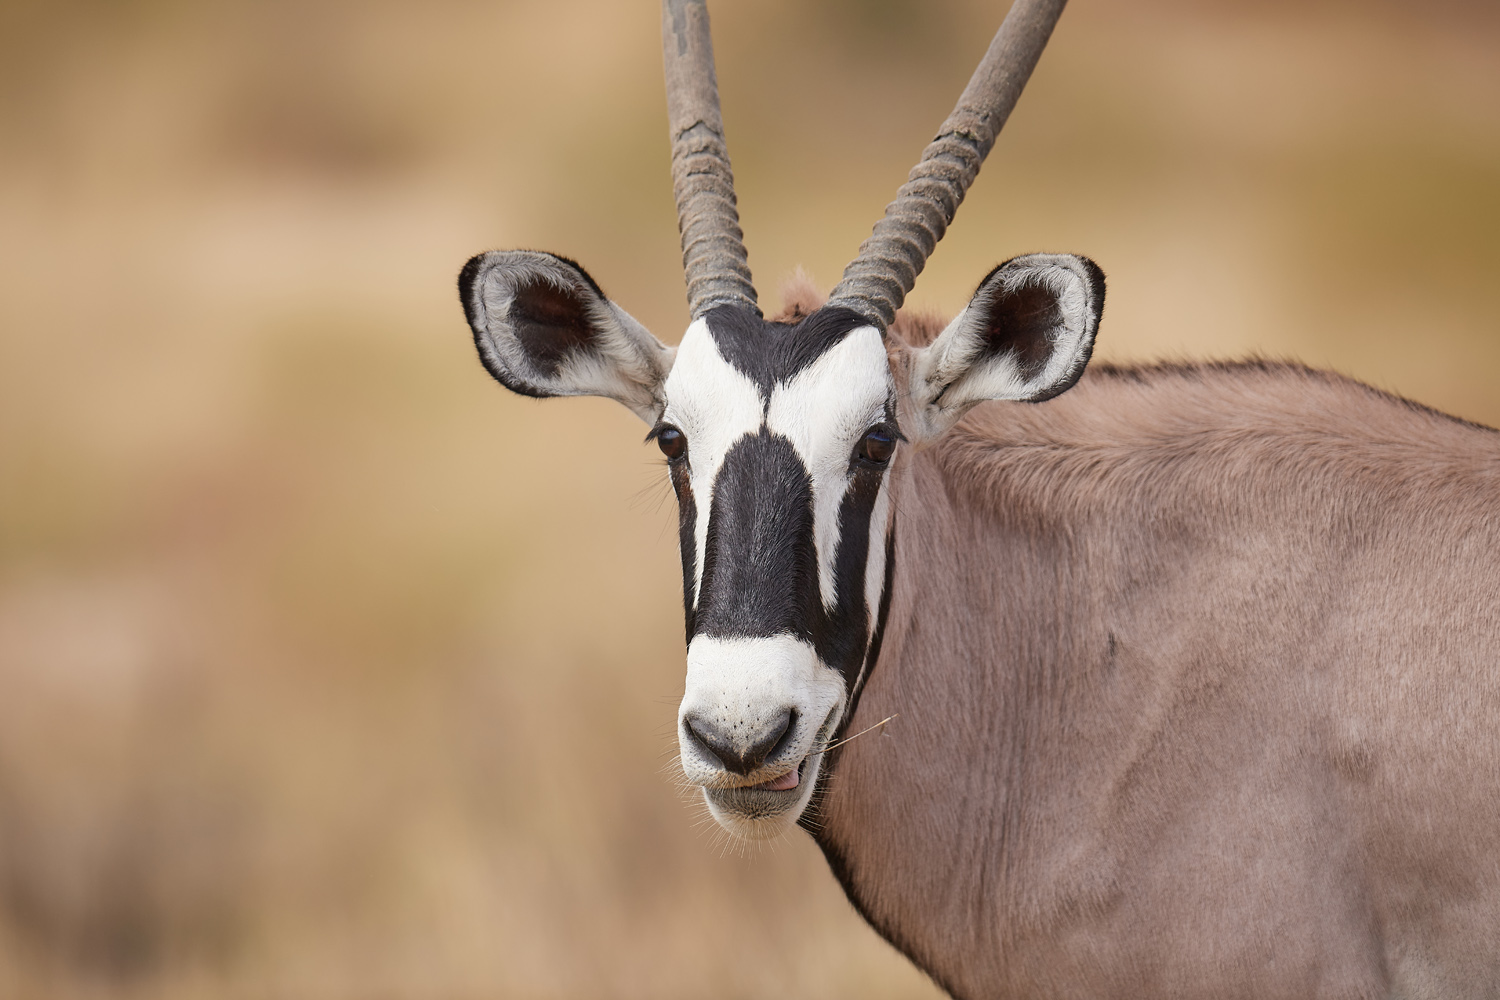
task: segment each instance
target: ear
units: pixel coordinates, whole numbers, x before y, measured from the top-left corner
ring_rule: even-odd
[[[910,369],[910,391],[916,419],[913,440],[929,440],[942,434],[976,404],[986,400],[1042,401],[1067,390],[1079,379],[1091,353],[1105,295],[1104,273],[1091,261],[1079,256],[1038,254],[1018,257],[998,266],[981,282],[970,303],[927,348],[915,352]]]
[[[482,363],[496,379],[514,392],[536,397],[598,394],[621,402],[648,423],[655,423],[664,407],[663,386],[675,354],[623,310],[606,298],[591,277],[576,263],[554,255],[532,251],[497,251],[475,256],[465,265],[459,279],[459,291]]]

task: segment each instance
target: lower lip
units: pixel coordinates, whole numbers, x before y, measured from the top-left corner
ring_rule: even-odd
[[[787,791],[797,788],[800,782],[800,776],[801,762],[795,768],[780,777],[750,787],[758,790]]]

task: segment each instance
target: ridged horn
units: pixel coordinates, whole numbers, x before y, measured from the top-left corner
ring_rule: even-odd
[[[745,307],[760,315],[738,217],[733,182],[720,109],[706,0],[662,0],[663,51],[672,154],[671,163],[690,313],[695,320],[717,306]]]
[[[827,306],[843,306],[864,315],[883,330],[889,327],[938,241],[942,238],[1028,80],[1067,0],[1015,0],[990,46],[955,107],[876,225],[830,295]]]

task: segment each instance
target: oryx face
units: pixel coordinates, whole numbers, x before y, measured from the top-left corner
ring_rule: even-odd
[[[776,832],[801,813],[815,785],[821,748],[837,726],[864,664],[885,581],[889,467],[898,439],[895,387],[883,339],[867,320],[847,310],[821,310],[797,325],[769,323],[752,314],[722,307],[709,312],[686,332],[666,384],[666,406],[652,434],[663,448],[679,503],[688,647],[686,692],[678,715],[681,762],[688,779],[704,787],[710,809],[724,826],[749,836]]]
[[[932,344],[893,366],[892,348],[871,320],[847,308],[823,308],[797,323],[767,322],[749,308],[710,308],[688,328],[678,348],[665,347],[607,298],[577,264],[544,253],[510,252],[480,255],[465,268],[459,285],[482,360],[495,376],[514,391],[537,396],[595,394],[619,399],[649,423],[679,501],[688,672],[677,724],[682,768],[724,828],[747,837],[775,836],[797,821],[817,786],[824,748],[842,721],[867,672],[892,582],[891,468],[907,443],[933,439],[982,399],[1043,399],[1073,384],[1087,359],[1103,296],[1102,276],[1083,258],[1039,255],[1009,261],[987,276],[968,307]]]

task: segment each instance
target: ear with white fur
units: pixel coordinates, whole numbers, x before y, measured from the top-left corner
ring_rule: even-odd
[[[1104,273],[1090,260],[1079,256],[1035,254],[1015,258],[995,268],[980,284],[969,304],[929,346],[916,352],[911,367],[911,397],[918,426],[908,432],[914,441],[930,440],[944,433],[974,405],[985,400],[1043,401],[1067,390],[1078,380],[1090,356],[1104,301]]]
[[[675,355],[626,312],[606,298],[591,277],[573,261],[547,253],[531,251],[495,251],[476,256],[465,265],[459,279],[459,292],[482,362],[494,377],[514,392],[536,397],[596,395],[618,400],[648,423],[655,423],[665,405],[663,387]]]

